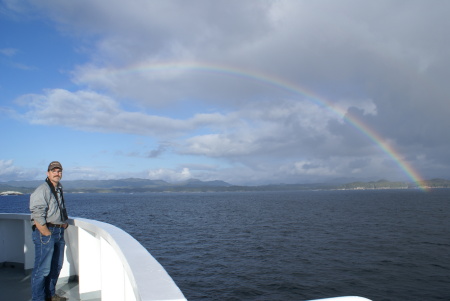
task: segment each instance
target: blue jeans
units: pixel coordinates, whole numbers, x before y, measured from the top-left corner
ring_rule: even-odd
[[[45,301],[45,299],[55,295],[55,287],[63,264],[65,243],[64,236],[64,228],[49,227],[49,230],[53,233],[49,236],[43,236],[37,228],[33,231],[32,236],[35,247],[35,257],[34,268],[31,276],[32,301]]]

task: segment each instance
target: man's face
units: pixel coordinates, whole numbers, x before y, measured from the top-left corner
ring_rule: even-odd
[[[58,168],[55,168],[47,172],[47,175],[50,181],[56,186],[58,184],[62,177],[62,170]]]

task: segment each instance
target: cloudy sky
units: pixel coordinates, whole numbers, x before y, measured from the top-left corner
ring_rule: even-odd
[[[450,33],[450,1],[442,0],[369,1],[353,0],[248,0],[190,0],[79,0],[75,1],[57,0],[1,0],[0,5],[0,181],[43,179],[49,161],[58,160],[64,165],[64,179],[108,179],[134,177],[165,180],[171,182],[194,178],[202,180],[223,180],[233,184],[300,183],[331,181],[336,179],[403,180],[442,178],[450,179]]]

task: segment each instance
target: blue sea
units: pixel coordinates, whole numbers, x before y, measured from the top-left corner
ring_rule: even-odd
[[[162,264],[180,288],[188,300],[306,300],[347,295],[357,295],[377,301],[415,301],[450,300],[450,189],[438,189],[428,192],[412,190],[248,192],[214,193],[66,194],[66,203],[70,216],[94,219],[113,224],[130,233]],[[0,212],[15,212],[28,213],[29,195],[0,197]]]

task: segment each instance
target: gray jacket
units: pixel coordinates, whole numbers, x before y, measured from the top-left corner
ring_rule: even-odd
[[[47,223],[60,224],[64,224],[64,221],[61,220],[61,214],[59,206],[57,201],[50,188],[46,182],[37,187],[35,191],[31,194],[30,198],[30,202],[31,220],[43,225]],[[62,188],[60,183],[57,188]],[[60,201],[61,206],[63,206],[62,202]],[[31,223],[34,224],[34,222]]]

